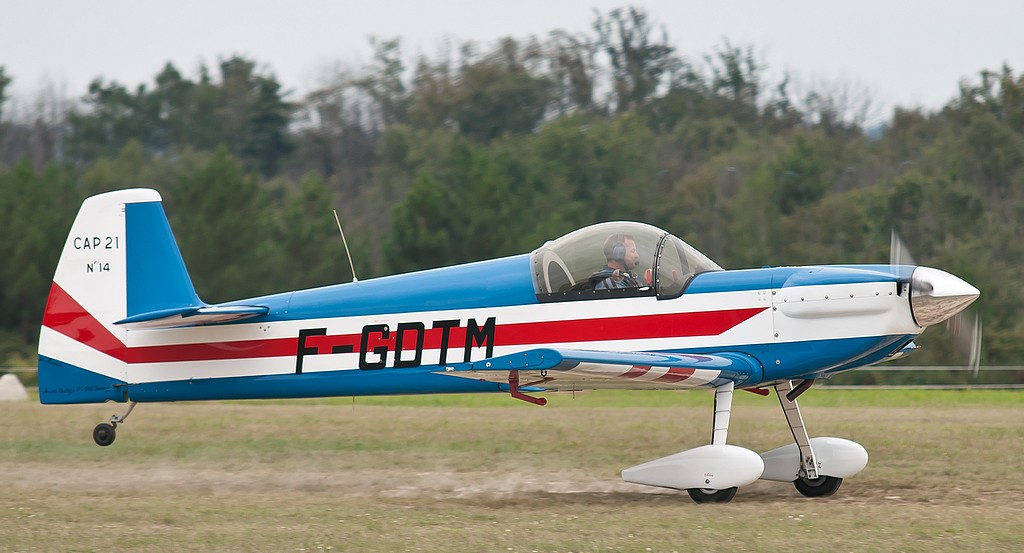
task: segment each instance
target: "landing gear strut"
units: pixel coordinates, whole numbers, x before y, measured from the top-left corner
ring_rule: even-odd
[[[793,436],[800,452],[801,477],[813,480],[818,478],[818,466],[797,401],[798,397],[809,388],[814,380],[807,380],[794,387],[791,381],[784,381],[775,385],[777,394]]]
[[[733,382],[716,389],[712,438],[712,445],[726,445],[731,412],[731,407],[734,388]],[[688,494],[695,503],[728,503],[734,498],[737,492],[737,486],[723,489],[691,488],[687,489]]]
[[[714,421],[711,443],[624,469],[622,473],[623,480],[634,483],[686,491],[695,503],[726,503],[733,499],[739,487],[752,483],[758,479],[764,470],[764,462],[758,454],[748,449],[726,444],[734,383],[729,382],[716,388]]]
[[[813,384],[813,380],[806,380],[794,387],[792,381],[786,381],[776,384],[775,388],[795,441],[800,453],[800,469],[797,479],[792,482],[797,491],[807,497],[825,497],[833,495],[841,486],[843,479],[838,477],[819,475],[819,464],[811,445],[810,440],[796,399]]]
[[[93,434],[93,438],[96,444],[100,446],[108,446],[112,444],[116,437],[116,428],[117,424],[124,422],[135,407],[137,402],[132,402],[126,412],[122,415],[111,415],[109,423],[100,423],[94,429]]]

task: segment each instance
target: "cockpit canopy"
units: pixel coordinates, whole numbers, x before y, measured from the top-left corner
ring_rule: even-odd
[[[546,243],[531,254],[535,292],[542,301],[562,301],[578,299],[656,295],[661,299],[678,297],[693,276],[702,272],[723,270],[718,265],[680,239],[654,226],[633,222],[607,222],[586,227]],[[609,279],[614,274],[615,284]]]

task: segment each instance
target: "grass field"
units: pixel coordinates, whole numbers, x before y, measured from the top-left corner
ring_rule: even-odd
[[[1024,551],[1024,392],[934,392],[813,390],[800,398],[811,434],[846,437],[865,445],[871,458],[865,471],[847,481],[832,499],[806,499],[787,484],[760,482],[742,489],[730,505],[695,505],[685,493],[626,484],[618,476],[622,468],[708,442],[713,396],[703,392],[597,392],[579,395],[551,395],[548,407],[534,407],[499,396],[475,396],[339,399],[314,401],[230,402],[139,405],[108,449],[93,445],[90,430],[124,405],[42,406],[35,403],[0,404],[6,423],[0,431],[0,551],[923,551]],[[739,394],[734,404],[729,442],[762,452],[792,441],[776,399]]]

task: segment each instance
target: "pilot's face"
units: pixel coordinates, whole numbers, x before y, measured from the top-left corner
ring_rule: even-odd
[[[633,270],[639,261],[640,255],[638,251],[634,240],[628,238],[624,240],[625,251],[624,260],[624,268],[628,270]]]

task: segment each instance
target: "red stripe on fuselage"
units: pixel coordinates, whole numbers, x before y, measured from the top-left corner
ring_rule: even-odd
[[[53,283],[48,299],[42,325],[90,347],[124,362],[133,363],[255,358],[296,355],[297,338],[266,340],[252,340],[212,343],[148,346],[129,348],[89,313],[73,298],[57,284]]]
[[[766,307],[700,312],[519,323],[497,324],[494,335],[494,346],[538,345],[542,344],[705,336],[719,335],[763,311]],[[287,357],[297,355],[298,337],[186,344],[127,347],[54,282],[44,316],[43,325],[88,346],[128,363],[147,363]],[[361,334],[306,336],[305,348],[316,348],[319,354],[330,354],[335,345],[352,345],[352,352],[360,352]],[[423,349],[428,350],[442,348],[443,328],[425,328]],[[447,348],[454,350],[466,343],[467,327],[450,327],[448,331]],[[394,349],[396,333],[392,331],[387,339],[375,334],[367,348],[385,344]],[[411,349],[408,336],[402,350]]]
[[[495,345],[519,345],[551,343],[649,339],[658,338],[708,336],[719,335],[763,311],[766,307],[733,310],[646,315],[575,320],[551,321],[499,325],[500,332],[496,332]]]
[[[254,340],[151,346],[140,346],[128,348],[126,362],[133,363],[185,362],[192,361],[244,359],[296,356],[298,338],[284,338],[282,339]]]

